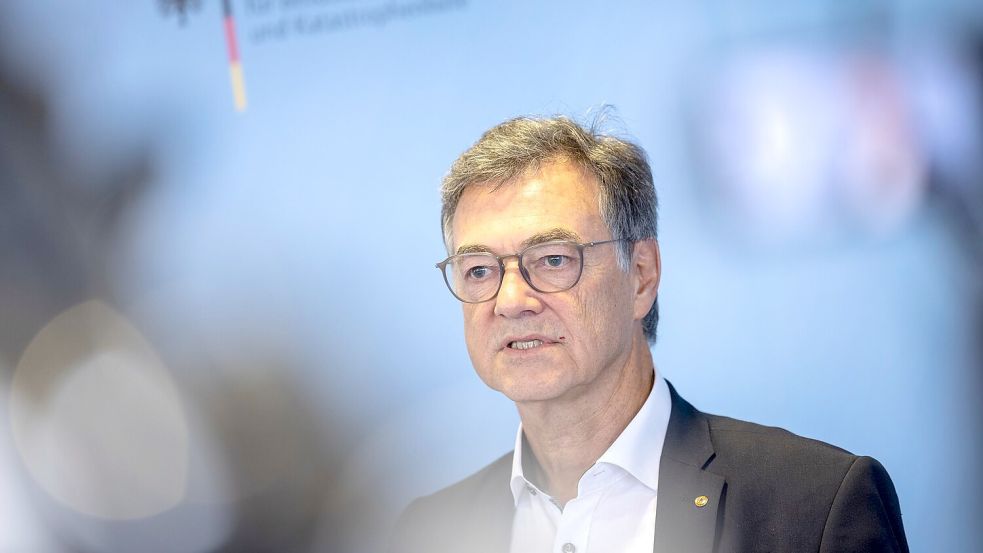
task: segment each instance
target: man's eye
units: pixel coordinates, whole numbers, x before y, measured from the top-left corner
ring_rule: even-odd
[[[471,268],[467,270],[466,275],[469,279],[478,280],[485,278],[489,276],[491,272],[490,268],[486,266],[477,266]]]
[[[552,268],[559,268],[565,266],[570,260],[569,256],[561,255],[547,255],[549,256],[544,256],[541,260],[543,264],[547,267]]]

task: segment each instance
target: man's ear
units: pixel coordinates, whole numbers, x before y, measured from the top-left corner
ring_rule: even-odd
[[[635,277],[636,287],[634,297],[634,316],[636,320],[641,320],[648,314],[657,296],[661,275],[661,259],[659,246],[657,240],[652,238],[637,241],[634,245],[632,260],[632,267]]]

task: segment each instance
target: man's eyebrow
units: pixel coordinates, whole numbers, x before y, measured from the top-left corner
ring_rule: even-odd
[[[578,242],[582,241],[581,236],[575,232],[571,230],[559,227],[555,227],[546,231],[535,234],[526,239],[521,243],[521,247],[525,248],[530,246],[547,242],[563,240]]]
[[[455,253],[458,255],[462,254],[475,253],[494,253],[492,249],[487,246],[479,244],[466,244],[460,246]]]
[[[534,245],[552,241],[565,240],[578,242],[582,241],[580,235],[571,230],[559,227],[556,227],[551,229],[535,234],[524,240],[520,244],[521,249]],[[490,253],[495,254],[494,250],[487,246],[482,244],[463,244],[454,252],[458,255],[472,253]]]

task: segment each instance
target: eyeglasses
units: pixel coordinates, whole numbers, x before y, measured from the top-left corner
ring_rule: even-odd
[[[568,290],[577,284],[583,272],[584,250],[595,246],[624,241],[626,238],[585,243],[569,241],[553,241],[532,245],[515,254],[497,256],[488,252],[466,253],[453,255],[435,265],[441,271],[448,288],[457,299],[466,303],[480,303],[496,298],[504,279],[506,259],[516,257],[520,273],[527,284],[533,289],[542,293],[550,293]]]

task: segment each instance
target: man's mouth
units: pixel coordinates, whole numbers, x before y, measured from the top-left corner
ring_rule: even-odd
[[[508,345],[509,349],[524,350],[535,348],[543,345],[543,341],[538,339],[532,339],[534,340],[522,341],[514,341],[509,343]]]

